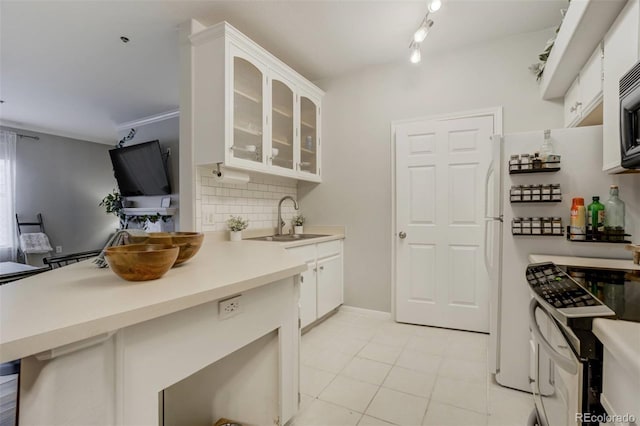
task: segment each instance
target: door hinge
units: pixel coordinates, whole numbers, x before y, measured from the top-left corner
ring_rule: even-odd
[[[300,282],[303,283],[304,281],[304,277],[302,274],[300,277]]]
[[[301,320],[302,319],[298,318],[298,328],[301,329]]]

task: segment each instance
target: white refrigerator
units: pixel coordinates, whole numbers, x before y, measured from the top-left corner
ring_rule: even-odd
[[[600,196],[601,202],[607,199],[610,184],[617,183],[617,179],[601,171],[602,157],[602,126],[579,128],[551,130],[551,138],[555,152],[561,155],[560,171],[549,173],[509,174],[508,161],[513,154],[533,153],[539,151],[544,139],[544,130],[493,137],[493,161],[486,178],[486,255],[485,262],[491,278],[490,343],[489,369],[496,374],[496,381],[504,386],[529,392],[529,334],[527,308],[531,297],[525,277],[529,254],[548,254],[611,258],[625,258],[624,244],[571,242],[566,239],[566,227],[569,223],[571,202],[573,197],[583,197],[587,206],[594,195]],[[564,236],[512,236],[511,222],[514,217],[562,217]],[[511,204],[509,195],[512,185],[535,185],[560,184],[563,200],[558,203],[533,203]]]

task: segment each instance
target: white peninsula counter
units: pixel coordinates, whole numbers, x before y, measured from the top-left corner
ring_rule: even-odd
[[[220,242],[208,234],[199,253],[187,263],[172,269],[162,279],[137,283],[124,281],[108,269],[99,269],[89,261],[58,269],[0,287],[0,362],[22,359],[20,394],[20,425],[43,424],[159,425],[180,418],[184,421],[223,417],[256,424],[284,424],[297,411],[298,391],[298,317],[299,275],[308,267],[281,247],[256,241]],[[240,294],[240,314],[221,320],[217,302]]]

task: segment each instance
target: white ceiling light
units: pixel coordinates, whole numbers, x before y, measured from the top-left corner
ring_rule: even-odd
[[[428,19],[427,20],[426,16],[422,23],[418,29],[414,34],[414,42],[419,43],[423,42],[427,35],[430,29],[433,25],[433,21]]]
[[[434,13],[440,9],[442,5],[442,0],[429,0],[427,4],[428,10],[423,19],[418,29],[414,33],[413,38],[410,44],[410,61],[415,64],[421,61],[420,43],[422,43],[426,38],[430,30],[434,23],[429,17],[430,13]]]
[[[440,0],[431,0],[428,4],[428,11],[432,13],[437,11],[441,8],[442,4],[442,1]]]
[[[414,64],[420,63],[421,59],[420,45],[421,44],[413,42],[411,46],[410,62]]]

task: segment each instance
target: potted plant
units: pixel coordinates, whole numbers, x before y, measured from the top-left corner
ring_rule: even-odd
[[[249,222],[241,217],[239,216],[231,216],[227,221],[227,225],[230,231],[230,241],[242,241],[242,231],[248,227]]]
[[[124,229],[126,224],[126,216],[123,211],[124,207],[124,200],[118,190],[114,189],[113,192],[104,197],[98,206],[105,207],[106,214],[112,214],[118,217],[120,226],[120,229]]]
[[[303,234],[303,225],[306,219],[305,218],[301,213],[299,213],[292,218],[292,224],[294,227],[294,233],[297,234]]]

